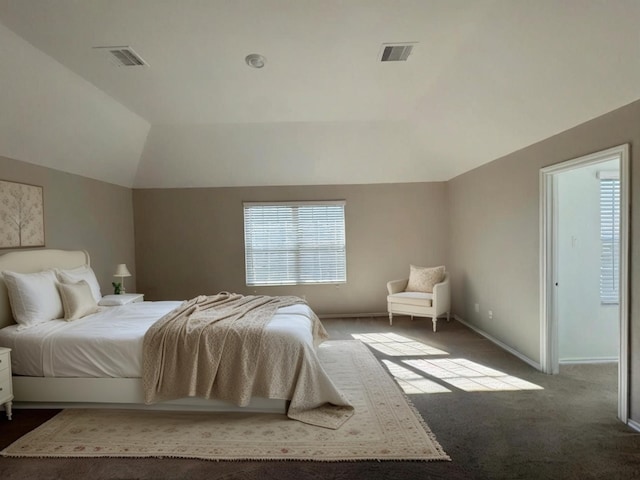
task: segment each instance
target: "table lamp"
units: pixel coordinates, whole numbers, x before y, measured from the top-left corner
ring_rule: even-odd
[[[116,271],[113,276],[115,277],[119,277],[120,279],[120,283],[121,287],[120,290],[120,294],[125,294],[124,281],[124,277],[129,277],[132,275],[131,274],[127,268],[126,264],[118,264],[116,270]]]

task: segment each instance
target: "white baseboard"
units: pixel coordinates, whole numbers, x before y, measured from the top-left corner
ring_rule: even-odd
[[[375,312],[373,313],[362,313],[340,314],[325,314],[317,315],[321,319],[345,318],[359,318],[382,317],[388,317],[388,312]]]
[[[541,364],[533,360],[521,353],[504,343],[487,333],[475,326],[465,321],[455,314],[451,316],[461,323],[484,337],[501,348],[515,356],[524,362],[528,364],[537,370],[542,371]]]
[[[627,423],[628,426],[633,429],[639,432],[640,432],[640,423],[637,422],[633,420],[629,419]]]
[[[614,363],[618,363],[618,357],[602,357],[598,358],[576,358],[560,359],[559,362],[561,365],[580,364],[595,364]]]

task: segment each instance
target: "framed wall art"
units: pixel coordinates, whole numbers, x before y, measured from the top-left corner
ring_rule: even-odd
[[[12,248],[41,247],[45,246],[43,191],[43,187],[20,183],[0,180],[0,249]]]

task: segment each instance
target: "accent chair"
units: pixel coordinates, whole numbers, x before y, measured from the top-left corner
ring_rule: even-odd
[[[431,318],[433,323],[433,331],[436,332],[437,318],[445,314],[448,322],[450,318],[450,297],[449,274],[445,271],[442,281],[434,285],[432,293],[409,291],[404,291],[406,290],[409,279],[404,279],[389,281],[387,284],[388,293],[387,302],[390,326],[393,320],[393,314],[406,315]]]

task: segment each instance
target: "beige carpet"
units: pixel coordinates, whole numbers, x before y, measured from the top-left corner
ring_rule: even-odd
[[[329,341],[320,346],[320,357],[327,372],[355,407],[355,413],[339,430],[331,430],[291,420],[284,415],[247,413],[221,414],[194,412],[173,412],[97,409],[70,409],[64,411],[0,452],[5,456],[28,457],[171,457],[222,460],[306,460],[327,461],[382,460],[450,460],[418,413],[409,403],[394,381],[366,347],[358,341]]]

